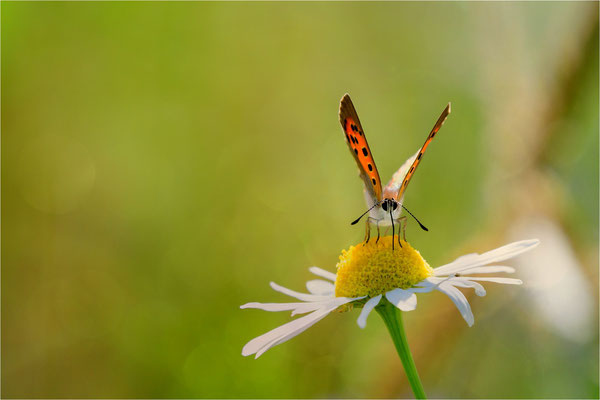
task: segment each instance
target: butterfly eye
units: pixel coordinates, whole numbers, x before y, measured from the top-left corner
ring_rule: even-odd
[[[383,210],[386,211],[388,210],[387,203],[387,201],[383,203],[382,206]]]
[[[395,202],[393,204],[393,210],[396,210],[398,206],[398,204],[399,203]]]

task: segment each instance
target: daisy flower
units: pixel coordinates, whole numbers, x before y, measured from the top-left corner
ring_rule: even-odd
[[[522,280],[505,277],[471,276],[476,274],[513,273],[515,268],[502,265],[490,265],[509,259],[533,248],[540,242],[536,239],[515,242],[481,254],[474,253],[462,256],[450,263],[432,269],[418,251],[402,240],[402,248],[392,247],[396,237],[387,236],[380,239],[378,243],[372,242],[351,247],[340,255],[336,274],[313,266],[308,270],[322,279],[309,280],[306,284],[309,293],[300,293],[271,282],[271,288],[297,300],[286,303],[249,303],[242,305],[241,309],[252,308],[268,311],[292,311],[292,315],[307,314],[270,331],[248,342],[242,349],[242,356],[255,355],[256,359],[269,349],[298,335],[334,311],[347,311],[355,307],[362,308],[357,320],[359,327],[364,328],[370,313],[375,310],[382,316],[390,332],[416,395],[420,398],[425,398],[406,340],[399,311],[413,311],[417,305],[417,293],[425,293],[437,290],[447,295],[453,302],[468,325],[473,326],[474,317],[467,299],[459,288],[474,289],[476,295],[483,296],[487,293],[480,282],[491,282],[516,285],[522,284]]]

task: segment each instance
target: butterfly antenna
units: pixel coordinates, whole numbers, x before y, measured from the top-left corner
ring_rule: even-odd
[[[360,217],[355,220],[356,221],[351,222],[351,225],[356,225],[354,224],[358,223],[361,218],[375,207],[382,203],[380,202],[379,202],[375,204],[361,215]]]
[[[403,205],[402,204],[402,208],[404,208],[415,220],[420,226],[423,230],[428,231],[428,228],[425,227],[410,211]]]

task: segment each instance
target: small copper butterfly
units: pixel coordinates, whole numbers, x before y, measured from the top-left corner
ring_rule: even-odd
[[[359,168],[360,176],[364,184],[364,193],[368,210],[351,224],[356,224],[364,215],[369,214],[366,223],[365,243],[369,241],[370,235],[370,223],[377,226],[379,240],[379,226],[392,226],[392,237],[395,229],[394,223],[401,225],[404,221],[404,235],[405,237],[406,216],[400,216],[403,208],[418,222],[422,229],[429,230],[418,221],[403,205],[403,199],[406,188],[421,161],[425,151],[451,112],[451,103],[447,105],[438,119],[422,147],[395,172],[386,186],[382,190],[381,180],[363,129],[349,95],[345,94],[341,99],[339,113],[339,119],[342,126],[349,149]],[[398,233],[398,242],[401,246],[400,237]]]

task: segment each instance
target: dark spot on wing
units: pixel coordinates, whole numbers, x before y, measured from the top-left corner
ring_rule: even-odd
[[[373,166],[370,164],[368,164],[368,167],[369,171],[373,171]]]
[[[376,184],[376,179],[374,178],[372,178],[372,182],[375,187]]]
[[[368,156],[368,152],[366,148],[364,146],[362,149],[362,152],[365,157]]]

